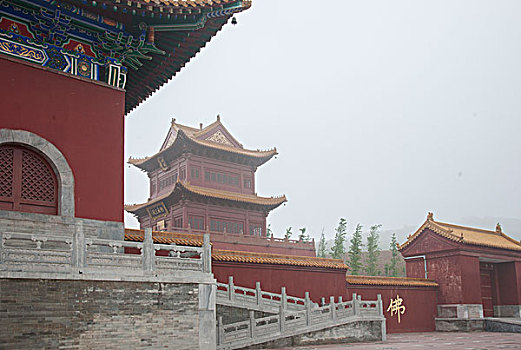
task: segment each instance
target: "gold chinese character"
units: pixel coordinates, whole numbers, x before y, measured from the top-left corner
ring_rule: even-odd
[[[403,299],[399,297],[398,293],[396,299],[390,299],[390,303],[388,309],[387,307],[387,312],[391,311],[391,317],[396,313],[398,317],[398,323],[400,323],[400,315],[405,313],[406,308],[405,305],[402,305]]]

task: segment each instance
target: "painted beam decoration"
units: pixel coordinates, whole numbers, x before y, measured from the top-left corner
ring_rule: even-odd
[[[104,80],[110,84],[121,88],[125,87],[127,69],[123,64],[129,62],[128,66],[135,67],[140,64],[136,57],[150,59],[146,54],[150,52],[159,53],[164,53],[152,45],[143,43],[145,34],[141,33],[140,39],[136,39],[124,32],[124,26],[119,23],[105,20],[100,16],[85,11],[68,4],[57,4],[53,1],[1,1],[0,6],[0,37],[2,45],[0,52],[47,67],[94,80]],[[106,71],[105,80],[100,77],[100,70]],[[118,74],[118,78],[113,77],[115,69]]]
[[[6,55],[85,78],[102,81],[114,86],[127,90],[126,113],[141,102],[178,72],[190,58],[194,56],[226,22],[231,15],[251,6],[249,0],[222,0],[217,3],[207,0],[199,2],[186,2],[147,3],[137,0],[20,0],[0,0],[0,55]],[[190,35],[198,30],[196,35]]]

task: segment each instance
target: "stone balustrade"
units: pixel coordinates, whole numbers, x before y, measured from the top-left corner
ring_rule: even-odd
[[[223,325],[222,317],[218,317],[217,332],[217,349],[232,349],[239,348],[305,333],[318,331],[347,324],[348,323],[364,321],[380,323],[381,340],[385,340],[386,334],[381,295],[374,301],[362,301],[360,296],[354,294],[351,301],[342,301],[341,296],[336,303],[334,297],[330,298],[329,304],[319,306],[311,301],[307,292],[305,299],[291,298],[300,301],[293,304],[294,310],[289,310],[287,301],[289,300],[285,293],[281,293],[277,301],[279,306],[278,314],[259,318],[255,318],[255,312],[250,309],[249,320]],[[253,303],[252,297],[260,296],[257,300],[264,302],[263,296],[265,292],[240,287],[236,287],[230,284],[218,284],[218,288],[228,286],[228,298],[235,299],[235,304],[248,302]],[[217,303],[221,303],[224,294],[217,293]],[[242,294],[237,291],[242,291],[248,294],[248,298],[238,297]],[[273,303],[274,299],[266,299],[268,304]],[[257,294],[251,295],[253,290]]]
[[[182,246],[171,244],[153,244],[151,230],[145,230],[145,238],[143,242],[132,242],[91,237],[86,237],[80,223],[75,226],[73,236],[0,231],[0,271],[23,273],[62,273],[66,274],[75,273],[83,274],[112,275],[119,278],[123,276],[164,275],[172,274],[180,270],[196,271],[206,273],[211,273],[211,250],[209,236],[204,235],[204,243],[202,247]],[[124,254],[124,248],[136,248],[141,254]],[[168,252],[168,256],[155,256],[159,250]]]
[[[306,299],[286,295],[286,287],[281,287],[281,293],[274,293],[261,290],[260,282],[256,282],[256,288],[252,289],[238,286],[234,284],[233,276],[230,276],[227,284],[217,282],[217,304],[238,307],[266,312],[277,313],[281,305],[284,305],[284,308],[290,310],[302,310],[308,302],[315,307],[319,305],[308,300],[310,295],[306,294]]]

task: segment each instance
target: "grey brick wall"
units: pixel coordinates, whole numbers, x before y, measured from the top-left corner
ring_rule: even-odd
[[[198,284],[190,283],[183,284],[143,282],[16,279],[0,279],[0,348],[7,349],[76,348],[87,349],[135,349],[144,348],[199,349],[199,334],[198,315],[199,311]]]

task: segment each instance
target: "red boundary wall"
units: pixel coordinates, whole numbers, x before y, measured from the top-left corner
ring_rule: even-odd
[[[388,333],[416,332],[435,331],[435,318],[437,314],[437,287],[388,286],[370,285],[353,285],[347,284],[347,291],[350,296],[347,300],[351,300],[352,293],[356,293],[361,296],[362,300],[375,300],[378,294],[381,294],[384,308],[384,315],[386,318],[386,327]],[[400,323],[398,323],[398,318],[396,312],[392,317],[390,311],[386,311],[389,307],[391,299],[395,300],[398,296],[402,299],[405,310],[404,314],[400,314]]]
[[[309,291],[311,300],[318,303],[324,296],[328,302],[330,296],[334,296],[336,301],[340,295],[345,301],[347,296],[347,291],[345,287],[345,269],[321,268],[317,267],[301,266],[266,264],[258,264],[231,262],[213,261],[212,268],[214,275],[218,282],[224,283],[228,283],[228,276],[234,276],[234,285],[250,288],[254,288],[257,281],[261,282],[261,286],[262,290],[276,293],[281,293],[281,287],[286,287],[287,295],[304,298],[306,291]]]

